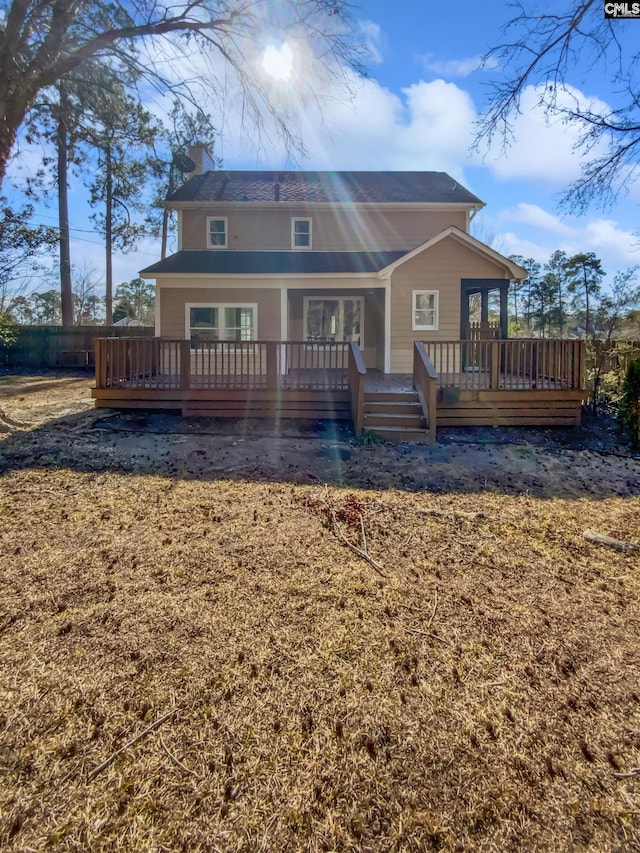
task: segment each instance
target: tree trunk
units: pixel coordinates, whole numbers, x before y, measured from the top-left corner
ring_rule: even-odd
[[[558,287],[558,298],[559,320],[559,337],[562,338],[563,337],[564,325],[563,306],[562,291],[562,283],[559,282]]]
[[[11,99],[0,95],[0,189],[6,174],[6,171],[16,139],[18,129],[23,122],[26,111],[26,106],[22,111],[17,110]],[[4,88],[6,92],[6,83]]]
[[[71,276],[70,241],[68,199],[68,143],[67,124],[69,111],[67,94],[63,83],[58,87],[59,95],[59,110],[57,132],[57,173],[58,195],[59,229],[59,257],[62,322],[64,326],[74,326],[74,319],[73,294]]]
[[[107,143],[106,152],[106,160],[105,164],[106,174],[106,198],[105,231],[106,265],[105,321],[107,326],[113,325],[113,285],[112,262],[112,221],[113,205],[112,168],[110,147]]]
[[[589,336],[590,322],[589,297],[589,291],[588,286],[585,288],[586,302],[586,308],[585,327],[586,335]]]

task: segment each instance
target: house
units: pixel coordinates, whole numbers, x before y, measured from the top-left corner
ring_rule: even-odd
[[[507,393],[557,392],[550,405],[539,409],[532,422],[556,418],[558,391],[579,391],[579,351],[529,341],[529,349],[507,340],[507,298],[510,281],[526,278],[526,271],[470,234],[470,223],[484,202],[443,172],[401,172],[237,171],[215,170],[203,148],[190,150],[196,168],[190,178],[167,199],[167,206],[178,213],[178,252],[140,271],[142,276],[156,280],[156,339],[175,342],[172,355],[164,354],[164,369],[190,387],[156,389],[191,393],[163,397],[190,413],[239,414],[264,390],[259,413],[267,415],[275,404],[281,415],[353,416],[357,429],[368,426],[392,433],[390,424],[415,437],[429,425],[433,436],[436,423],[467,422],[481,411],[492,422],[514,421],[481,396],[491,391]],[[105,405],[116,405],[119,390],[131,394],[132,378],[117,377],[95,397]],[[576,422],[581,393],[562,397],[562,420]],[[489,323],[489,297],[493,292],[499,300],[499,321]],[[470,299],[480,301],[480,323],[470,324]],[[146,379],[139,391],[151,391],[153,368],[139,371]],[[521,413],[525,401],[521,396],[509,408]],[[416,383],[416,358],[426,365]],[[382,395],[404,394],[402,400],[383,399]],[[386,423],[378,423],[382,414],[386,403]],[[377,391],[377,401],[366,400]]]

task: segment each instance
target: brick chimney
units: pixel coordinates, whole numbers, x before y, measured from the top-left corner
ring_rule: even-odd
[[[196,144],[188,147],[188,155],[196,165],[195,169],[190,175],[198,175],[206,172],[215,170],[215,163],[212,154],[206,145],[202,144]]]

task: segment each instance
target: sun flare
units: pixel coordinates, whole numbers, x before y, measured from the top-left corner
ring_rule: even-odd
[[[285,43],[279,47],[268,45],[264,52],[262,62],[263,68],[266,73],[274,79],[283,81],[289,79],[293,66],[293,54],[289,45]]]

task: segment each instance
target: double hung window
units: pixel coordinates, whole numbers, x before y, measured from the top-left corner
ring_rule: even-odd
[[[425,330],[438,330],[438,291],[413,291],[412,328],[414,331]]]
[[[207,244],[208,248],[227,248],[228,243],[227,226],[227,217],[207,217]]]
[[[312,245],[312,218],[292,218],[292,249],[311,249]]]

